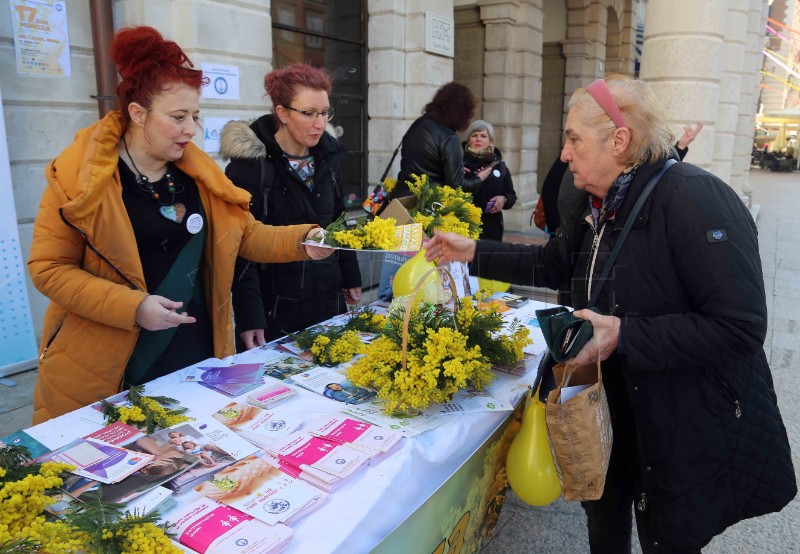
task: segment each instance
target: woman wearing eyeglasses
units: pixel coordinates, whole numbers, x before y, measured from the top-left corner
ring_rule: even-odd
[[[325,227],[342,214],[343,208],[339,177],[339,164],[346,153],[345,147],[324,130],[335,112],[330,104],[331,80],[321,69],[298,63],[266,74],[263,85],[274,106],[274,113],[264,115],[251,123],[239,121],[227,123],[221,135],[221,155],[231,160],[225,172],[235,184],[251,193],[251,213],[262,222],[277,226],[312,223]],[[361,277],[354,252],[338,251],[321,263],[254,264],[238,259],[232,292],[238,349],[248,349],[344,312],[348,304],[357,304],[360,298]]]

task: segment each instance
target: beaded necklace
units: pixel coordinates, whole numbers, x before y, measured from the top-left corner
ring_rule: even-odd
[[[165,203],[160,200],[160,195],[155,189],[154,185],[150,181],[147,176],[143,175],[138,169],[129,151],[125,137],[123,135],[123,143],[126,154],[131,163],[136,174],[136,183],[140,186],[141,190],[150,196],[150,198],[162,206],[171,206],[175,204],[175,194],[183,192],[184,188],[181,184],[176,184],[168,163],[167,170],[162,179],[166,181],[166,189],[171,195],[170,201]]]

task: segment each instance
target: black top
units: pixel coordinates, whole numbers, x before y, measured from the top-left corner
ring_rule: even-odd
[[[118,164],[123,191],[122,196],[135,235],[148,293],[163,295],[173,301],[183,301],[183,307],[178,310],[196,318],[196,323],[180,325],[176,329],[152,332],[142,329],[125,375],[126,383],[133,385],[143,383],[213,356],[213,339],[211,322],[204,300],[199,266],[207,229],[206,217],[197,186],[193,180],[174,166],[169,166],[177,191],[173,200],[186,208],[180,223],[165,217],[161,212],[171,215],[173,195],[168,192],[165,178],[151,184],[160,197],[156,201],[137,183],[135,175],[121,159]],[[188,223],[197,224],[197,215],[202,218],[202,227],[198,233],[190,233]],[[172,271],[178,263],[184,264],[188,262],[190,267]],[[150,345],[153,341],[161,346]]]

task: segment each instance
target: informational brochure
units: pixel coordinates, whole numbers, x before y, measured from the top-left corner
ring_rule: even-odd
[[[87,492],[100,491],[104,500],[122,503],[126,503],[151,490],[173,479],[198,463],[198,457],[177,449],[172,445],[158,437],[150,435],[141,437],[130,443],[124,445],[125,449],[135,451],[136,455],[152,457],[151,462],[120,481],[112,484],[102,484],[96,480],[76,475],[70,475],[66,477],[61,488],[74,497],[78,498]]]
[[[258,363],[248,363],[215,367],[201,366],[195,367],[185,370],[182,374],[182,380],[196,382],[220,391],[229,396],[238,396],[254,390],[262,385],[262,377],[265,371],[264,366]]]
[[[304,431],[321,438],[344,444],[373,456],[390,451],[399,441],[402,437],[401,432],[379,427],[368,423],[334,414],[321,416],[304,426]]]
[[[383,412],[383,403],[378,401],[359,404],[349,404],[341,408],[342,412],[385,428],[398,431],[405,437],[412,437],[449,422],[450,416],[432,413],[428,410],[424,411],[413,409],[409,409],[402,412],[398,411],[388,415]]]
[[[331,368],[317,367],[308,371],[294,375],[292,381],[302,387],[325,397],[342,403],[346,405],[359,404],[373,400],[377,394],[373,390],[352,385],[343,374]]]
[[[194,489],[204,496],[233,507],[266,523],[272,525],[291,521],[297,513],[305,512],[306,508],[319,502],[327,497],[326,493],[302,481],[289,476],[255,456],[249,456],[222,470]]]
[[[264,371],[264,375],[279,380],[284,380],[298,374],[316,368],[316,364],[300,356],[303,351],[296,347],[296,342],[281,344],[281,348],[285,348],[291,350],[292,354],[286,354],[268,361],[263,365]]]
[[[0,445],[25,447],[29,452],[31,459],[35,459],[50,452],[51,449],[46,447],[46,446],[23,431],[18,431],[0,439]]]
[[[167,520],[171,525],[170,532],[174,533],[181,544],[201,554],[269,554],[282,551],[292,539],[295,531],[282,524],[268,525],[233,507],[219,503],[209,497],[200,499],[168,515]]]
[[[156,458],[152,455],[131,450],[90,438],[79,438],[65,446],[43,457],[39,461],[50,461],[67,463],[76,467],[71,473],[106,484],[119,482],[149,464]]]
[[[269,411],[250,405],[235,402],[231,402],[212,415],[212,417],[247,440],[263,448],[275,440],[285,437],[299,427],[303,421],[301,417],[281,413],[277,411]]]
[[[437,414],[455,414],[475,412],[498,411],[513,411],[514,407],[508,400],[501,396],[494,394],[490,387],[488,387],[482,391],[472,390],[461,390],[454,394],[451,400],[446,403],[436,403],[431,405],[427,411]]]
[[[312,472],[320,478],[328,482],[349,477],[368,462],[369,455],[348,445],[334,441],[314,436],[304,432],[296,432],[281,440],[277,441],[267,450],[282,460],[303,470]]]
[[[183,494],[212,474],[242,458],[257,452],[258,448],[217,421],[210,417],[205,421],[198,421],[190,423],[182,423],[167,429],[156,432],[152,435],[171,444],[177,449],[198,457],[198,463],[186,472],[182,473],[166,484],[178,494]]]
[[[86,436],[86,438],[91,438],[115,445],[121,445],[129,443],[146,435],[138,429],[120,421],[118,421],[104,427],[97,431]]]

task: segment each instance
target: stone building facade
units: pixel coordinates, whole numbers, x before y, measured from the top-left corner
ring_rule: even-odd
[[[479,100],[477,116],[493,123],[520,200],[506,218],[508,229],[526,230],[543,176],[561,149],[565,105],[572,91],[609,72],[636,74],[649,82],[663,103],[677,136],[689,122],[702,121],[705,126],[686,159],[718,174],[740,193],[747,194],[749,166],[767,0],[389,0],[306,0],[299,2],[284,0],[113,0],[114,27],[149,24],[182,46],[194,63],[238,66],[240,91],[239,100],[202,99],[202,116],[248,119],[270,110],[262,85],[264,73],[296,56],[313,56],[309,61],[342,70],[335,88],[337,117],[332,123],[342,127],[343,138],[355,155],[348,185],[361,194],[379,178],[401,136],[439,86],[454,79],[468,84]],[[72,75],[68,78],[48,78],[17,74],[11,18],[0,15],[0,80],[19,230],[25,252],[29,248],[32,226],[44,185],[43,166],[70,142],[76,130],[92,123],[98,117],[89,1],[67,0]],[[426,48],[426,20],[433,14],[452,23],[453,56],[443,55]],[[39,334],[46,300],[29,286],[35,326]],[[637,30],[643,30],[643,43],[637,44]],[[308,32],[297,42],[297,29]],[[341,65],[338,55],[352,60]],[[203,132],[195,140],[203,147]]]

